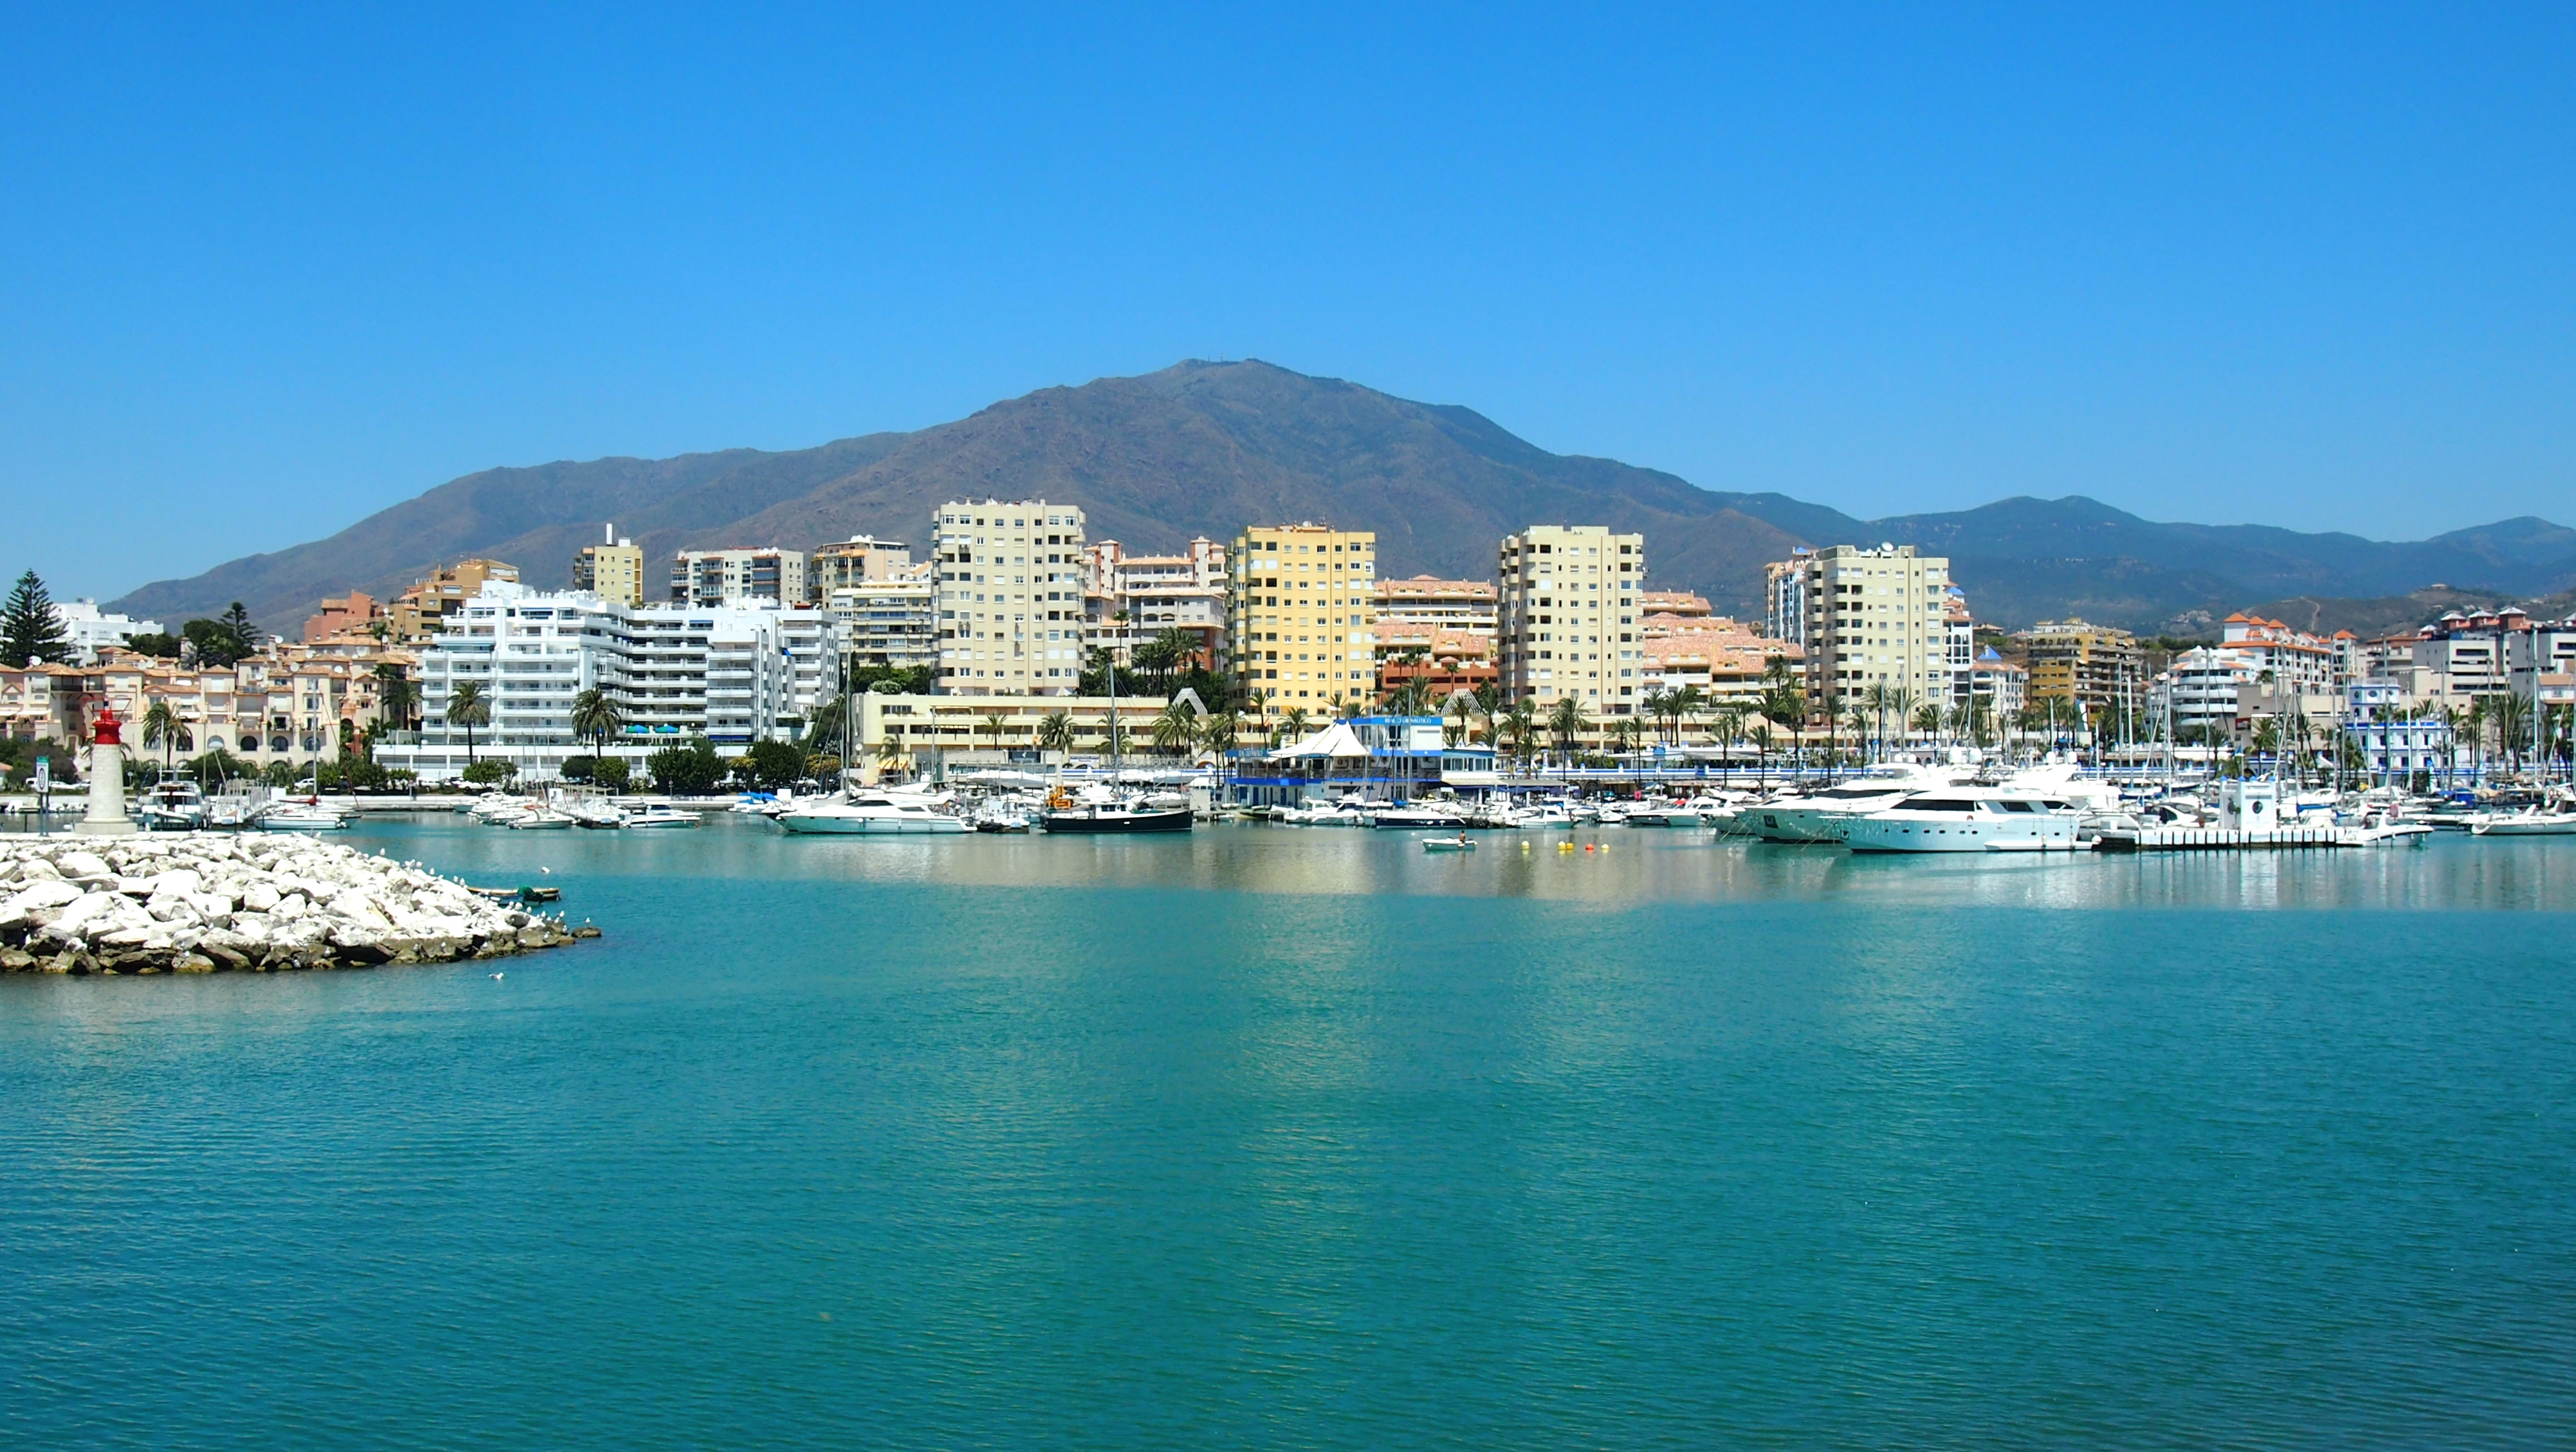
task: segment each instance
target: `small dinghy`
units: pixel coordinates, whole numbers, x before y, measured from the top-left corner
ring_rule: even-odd
[[[1420,839],[1426,852],[1458,852],[1475,850],[1475,842],[1461,834],[1454,836],[1436,836]]]

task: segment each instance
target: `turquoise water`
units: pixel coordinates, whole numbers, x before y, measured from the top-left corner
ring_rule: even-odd
[[[2421,850],[2227,858],[1864,860],[1653,831],[1587,833],[1607,854],[1494,835],[1473,856],[1428,856],[1400,835],[1235,826],[1176,840],[793,841],[738,819],[692,834],[513,833],[438,823],[350,835],[481,881],[551,880],[606,939],[498,965],[275,977],[0,981],[0,1442],[32,1446],[350,1447],[1019,1446],[2527,1446],[2576,1438],[2576,841],[2438,842]]]

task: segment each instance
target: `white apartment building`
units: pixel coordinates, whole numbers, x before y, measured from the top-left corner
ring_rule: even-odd
[[[1815,551],[1806,547],[1793,547],[1791,559],[1766,566],[1766,635],[1804,647],[1809,644]]]
[[[1796,623],[1777,614],[1792,601],[1804,601],[1804,625],[1809,695],[1821,706],[1845,712],[1875,684],[1903,690],[1917,703],[1942,702],[1954,696],[1947,558],[1917,555],[1914,547],[1883,544],[1878,547],[1833,546],[1771,566],[1775,632]]]
[[[2340,690],[2353,654],[2346,643],[2357,644],[2347,632],[2331,639],[2300,631],[2284,623],[2234,612],[2222,624],[2222,639],[2218,651],[2236,670],[2241,681],[2259,684],[2268,676],[2273,683],[2285,683],[2300,695],[2325,694]]]
[[[925,562],[900,568],[891,578],[844,585],[831,589],[824,610],[837,627],[853,668],[914,669],[939,665],[940,640],[937,619],[937,584],[932,563]]]
[[[786,606],[807,602],[806,556],[799,551],[770,548],[679,551],[671,567],[669,602],[704,608],[766,601]]]
[[[2214,731],[2222,737],[2232,736],[2239,720],[2240,687],[2248,678],[2232,658],[2219,648],[2200,646],[2175,655],[2150,687],[2154,711],[2168,724],[2177,740],[2192,740],[2201,732]]]
[[[1079,684],[1084,646],[1084,513],[1075,507],[1038,500],[952,501],[939,506],[933,521],[933,554],[939,646],[938,680],[941,693],[1005,695],[1069,695]]]
[[[1947,592],[1944,603],[1944,621],[1946,656],[1951,683],[1951,697],[1954,705],[1966,705],[1976,692],[1975,669],[1977,655],[1974,639],[1974,620],[1963,592],[1954,583]]]
[[[823,612],[807,608],[669,605],[632,607],[585,592],[542,592],[495,580],[450,618],[445,632],[421,652],[419,678],[422,724],[417,741],[380,745],[376,759],[387,768],[410,768],[428,782],[456,777],[468,763],[467,731],[443,719],[457,686],[480,683],[492,720],[473,731],[472,757],[509,759],[525,778],[552,778],[567,757],[592,754],[597,747],[576,737],[570,720],[574,696],[595,686],[617,705],[625,721],[608,752],[636,763],[660,747],[702,735],[721,748],[795,736],[816,704],[839,690],[838,631]]]
[[[1605,526],[1541,526],[1504,538],[1499,550],[1500,683],[1505,700],[1530,702],[1544,712],[1561,699],[1574,699],[1594,719],[1637,712],[1645,661],[1638,626],[1645,571],[1642,534],[1615,534]]]
[[[102,613],[94,599],[82,598],[54,605],[53,612],[71,647],[73,664],[92,665],[98,661],[102,650],[123,646],[136,634],[162,634],[161,622],[133,619],[121,613]]]

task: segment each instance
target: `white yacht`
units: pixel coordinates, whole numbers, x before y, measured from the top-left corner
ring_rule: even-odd
[[[1927,788],[1948,785],[1948,776],[1907,763],[1874,767],[1855,778],[1802,794],[1746,807],[1734,818],[1737,828],[1768,842],[1795,844],[1831,844],[1839,841],[1838,825],[1842,820],[1881,810]]]
[[[938,810],[938,800],[926,795],[860,788],[844,800],[802,799],[774,817],[787,832],[802,834],[911,835],[966,835],[973,829],[963,817]]]
[[[254,816],[251,824],[261,831],[327,831],[346,830],[350,825],[348,818],[339,811],[316,801],[308,802],[286,801],[263,807]]]
[[[2519,812],[2487,815],[2473,820],[2470,829],[2475,836],[2509,836],[2576,835],[2576,792],[2559,792],[2547,801]]]
[[[1944,787],[1910,794],[1894,804],[1866,814],[1845,817],[1835,824],[1842,841],[1854,852],[1919,853],[1966,852],[2035,852],[2083,850],[2077,829],[2084,813],[2071,801],[2005,788],[1981,787]]]
[[[1424,828],[1458,828],[1465,825],[1466,814],[1451,805],[1428,801],[1382,808],[1371,815],[1372,825],[1381,828],[1415,829]]]
[[[624,826],[631,830],[659,829],[664,830],[697,828],[702,822],[697,813],[666,806],[652,806],[626,816]]]

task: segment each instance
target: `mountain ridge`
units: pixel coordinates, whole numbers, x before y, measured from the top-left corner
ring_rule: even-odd
[[[1722,609],[1759,617],[1764,564],[1799,545],[1903,543],[1946,554],[1978,617],[2013,626],[2068,613],[2138,629],[2190,628],[2253,599],[2397,597],[2440,580],[2537,595],[2576,584],[2576,531],[2529,515],[2403,543],[2273,528],[2153,522],[2083,496],[2006,498],[1968,510],[1865,520],[1774,492],[1728,492],[1613,459],[1548,453],[1465,405],[1420,403],[1261,362],[1185,361],[1154,373],[1041,389],[920,430],[852,436],[798,451],[719,450],[656,460],[623,457],[477,470],[375,514],[326,539],[228,562],[193,578],[151,582],[110,607],[166,620],[216,612],[240,598],[269,629],[292,629],[322,596],[357,588],[388,597],[441,562],[476,553],[512,561],[534,585],[564,584],[572,555],[609,521],[658,560],[681,548],[771,544],[806,549],[859,532],[915,541],[932,508],[946,499],[1048,497],[1083,507],[1094,539],[1117,538],[1142,551],[1176,550],[1195,532],[1225,541],[1246,523],[1308,518],[1377,531],[1386,572],[1491,575],[1496,541],[1530,522],[1596,522],[1646,533],[1655,583],[1705,593]]]

